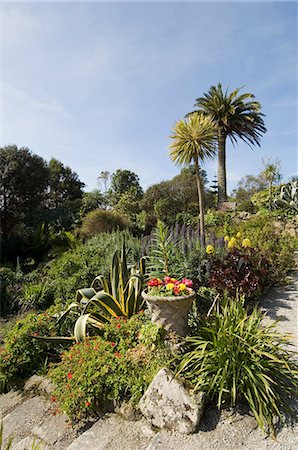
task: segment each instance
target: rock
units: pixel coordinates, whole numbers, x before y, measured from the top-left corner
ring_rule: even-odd
[[[60,414],[62,415],[57,415],[48,417],[41,423],[35,426],[32,430],[32,434],[46,443],[46,444],[51,445],[55,444],[63,435],[69,433],[70,429],[69,422],[69,418],[64,414]]]
[[[25,450],[32,449],[49,450],[49,448],[46,444],[39,440],[31,436],[29,436],[19,441],[15,446],[13,440],[11,450]]]
[[[140,413],[139,412],[132,404],[128,403],[124,403],[119,407],[117,407],[114,412],[126,420],[131,421],[139,420],[141,417]]]
[[[140,431],[144,425],[144,421],[143,420],[135,422],[131,424],[121,418],[117,414],[113,414],[97,421],[93,426],[78,437],[72,444],[67,447],[67,450],[139,450],[146,449],[150,442],[151,437],[145,435]]]
[[[200,392],[196,394],[192,393],[189,389],[184,386],[183,382],[175,378],[173,373],[170,370],[163,368],[158,373],[139,402],[139,408],[142,413],[151,423],[155,427],[162,429],[164,428],[177,431],[188,434],[196,431],[202,416],[205,402],[205,395]]]
[[[55,387],[51,381],[41,376],[35,375],[34,375],[28,379],[25,384],[23,389],[26,394],[37,394],[41,395],[50,396],[54,390],[56,388]]]
[[[14,410],[4,417],[3,422],[4,433],[3,431],[4,448],[10,436],[14,436],[14,445],[20,441],[24,438],[30,435],[32,430],[36,425],[40,423],[49,410],[49,403],[42,397],[33,397],[35,398],[30,398],[25,401],[17,406]]]
[[[10,391],[9,393],[0,395],[0,420],[6,415],[10,413],[13,409],[25,400],[25,399],[22,395],[22,394],[16,391]]]

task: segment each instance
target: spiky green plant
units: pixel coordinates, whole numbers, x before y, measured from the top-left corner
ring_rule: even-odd
[[[145,269],[145,263],[144,258],[140,259],[139,266],[128,266],[125,245],[123,243],[122,251],[117,250],[114,254],[110,271],[110,280],[102,275],[96,277],[89,288],[80,289],[76,292],[75,299],[69,306],[59,319],[58,324],[65,320],[68,315],[79,316],[75,322],[73,339],[78,342],[85,339],[88,325],[98,329],[102,329],[104,324],[110,322],[113,318],[121,316],[128,318],[135,314],[142,308],[144,301],[141,296]],[[56,341],[63,342],[63,340],[69,341],[70,338],[56,337],[48,338],[36,336],[35,339],[41,339],[49,341]],[[94,289],[99,285],[100,290]]]
[[[294,211],[298,212],[298,181],[293,181],[281,186],[280,190],[275,196],[273,202],[274,206],[277,208],[281,207],[282,208],[290,211]]]
[[[250,315],[244,306],[244,302],[239,300],[224,301],[221,307],[214,314],[198,327],[198,334],[186,339],[188,349],[183,357],[179,369],[184,375],[194,383],[195,389],[205,391],[210,400],[216,400],[218,408],[225,402],[229,402],[233,406],[241,398],[246,400],[262,431],[268,426],[270,432],[274,434],[274,421],[276,417],[283,421],[283,413],[292,414],[289,404],[291,397],[298,397],[298,365],[294,358],[295,353],[287,349],[289,342],[286,336],[277,331],[274,323],[265,325],[264,314],[256,307]]]

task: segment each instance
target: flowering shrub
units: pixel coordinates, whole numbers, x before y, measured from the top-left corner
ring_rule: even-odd
[[[235,297],[237,293],[246,297],[246,299],[257,299],[260,295],[268,282],[270,271],[270,265],[268,259],[260,252],[254,248],[248,247],[244,250],[233,247],[222,259],[213,259],[208,284],[210,288],[215,288],[217,292],[221,293],[227,291],[230,297]]]
[[[57,386],[53,398],[56,408],[64,411],[74,420],[98,414],[111,400],[118,402],[126,400],[137,402],[159,369],[168,364],[169,357],[162,340],[158,338],[159,332],[152,334],[152,341],[146,338],[146,344],[143,338],[144,327],[149,321],[142,315],[137,315],[129,319],[119,318],[106,325],[103,335],[85,340],[72,346],[68,351],[64,352],[61,363],[50,370],[50,376]]]
[[[191,279],[184,278],[180,281],[172,277],[166,276],[163,281],[158,278],[153,278],[149,280],[147,284],[148,286],[148,293],[156,296],[174,296],[187,295],[192,293],[192,289],[193,283]]]
[[[51,336],[55,334],[55,322],[48,314],[28,314],[25,319],[19,320],[4,339],[3,346],[1,343],[0,352],[0,393],[8,389],[15,386],[18,382],[30,376],[43,366],[50,352],[55,354],[56,352],[53,345],[31,338],[30,335],[42,335],[46,334]]]

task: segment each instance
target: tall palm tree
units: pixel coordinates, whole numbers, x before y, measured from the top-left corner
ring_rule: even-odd
[[[209,117],[205,117],[201,114],[193,114],[185,120],[177,121],[173,129],[171,137],[173,141],[170,145],[170,149],[169,151],[171,159],[178,165],[188,165],[194,162],[196,177],[199,203],[200,225],[200,233],[202,245],[205,245],[204,215],[204,198],[203,185],[200,173],[200,162],[215,155],[216,150],[215,139],[215,126]]]
[[[216,127],[218,154],[218,202],[226,201],[227,197],[226,174],[226,141],[228,136],[234,146],[239,138],[250,146],[256,145],[260,146],[260,139],[262,135],[266,130],[263,119],[264,115],[260,112],[261,108],[260,103],[254,100],[254,95],[250,93],[238,94],[242,87],[236,89],[229,94],[227,90],[224,92],[220,83],[216,86],[211,86],[208,92],[203,94],[203,97],[197,98],[195,104],[196,110],[188,114],[188,116],[196,112],[201,112],[205,115],[208,115],[213,121]]]

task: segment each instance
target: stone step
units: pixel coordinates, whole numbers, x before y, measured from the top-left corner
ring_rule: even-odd
[[[67,450],[146,450],[152,439],[155,434],[148,426],[145,420],[141,420],[132,422],[127,421],[114,414],[99,420],[88,430],[80,436],[71,444],[67,448]]]

